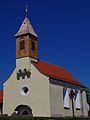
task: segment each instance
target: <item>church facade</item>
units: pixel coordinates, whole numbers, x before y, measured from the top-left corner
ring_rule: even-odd
[[[1,105],[0,107],[1,113],[10,115],[15,114],[21,116],[35,116],[46,117],[75,116],[88,116],[86,94],[84,90],[85,86],[83,85],[74,78],[66,69],[59,66],[54,65],[38,59],[38,37],[33,28],[27,16],[26,16],[19,30],[15,35],[16,39],[16,67],[13,71],[9,77],[3,84],[3,90],[0,94],[4,94],[0,96],[1,102],[0,100]]]

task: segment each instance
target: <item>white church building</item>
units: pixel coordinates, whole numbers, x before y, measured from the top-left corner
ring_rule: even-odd
[[[26,16],[19,30],[15,35],[16,39],[16,66],[9,77],[8,78],[3,84],[3,91],[0,91],[0,110],[2,114],[6,114],[10,115],[14,114],[22,116],[35,116],[46,117],[75,116],[88,116],[86,94],[84,90],[85,86],[75,79],[66,69],[56,65],[54,65],[42,60],[39,60],[38,55],[38,37],[33,28],[27,16]]]

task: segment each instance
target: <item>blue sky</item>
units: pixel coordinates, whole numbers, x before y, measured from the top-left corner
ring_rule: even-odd
[[[84,84],[88,87],[90,87],[90,0],[27,0],[29,8],[28,9],[29,14],[28,16],[33,26],[39,37],[38,42],[39,40],[39,59],[41,59],[54,64],[67,68],[68,71],[78,80]],[[0,89],[2,88],[2,84],[7,78],[8,77],[15,66],[15,39],[14,35],[18,30],[22,22],[25,17],[25,9],[26,1],[24,0],[11,0],[7,1],[5,0],[1,0],[0,3],[0,55]]]

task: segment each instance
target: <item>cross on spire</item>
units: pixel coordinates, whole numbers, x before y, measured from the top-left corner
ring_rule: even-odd
[[[26,3],[26,18],[28,15],[28,5]]]

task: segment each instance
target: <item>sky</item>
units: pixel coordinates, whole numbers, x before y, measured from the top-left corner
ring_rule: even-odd
[[[25,10],[26,2],[28,5],[28,17],[34,28],[34,29],[38,35],[39,49],[39,59],[44,60],[50,63],[58,65],[67,69],[76,79],[90,88],[90,0],[26,0],[6,0],[1,0],[0,3],[0,89],[2,89],[2,85],[4,81],[8,78],[12,71],[15,67],[16,63],[16,53],[15,55],[16,49],[16,40],[14,35],[15,35],[19,28],[25,17]]]

